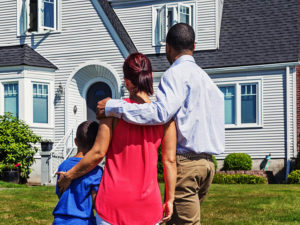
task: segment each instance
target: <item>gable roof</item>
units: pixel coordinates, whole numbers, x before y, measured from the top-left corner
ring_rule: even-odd
[[[202,51],[195,51],[194,57],[198,65],[204,68],[215,68],[254,65],[279,63],[286,62],[297,62],[299,58],[298,0],[274,0],[270,1],[264,0],[225,0],[224,4],[220,38],[220,46],[218,50]],[[146,56],[150,58],[155,71],[164,71],[170,66],[164,54],[150,54]]]
[[[0,67],[9,66],[17,66],[21,65],[34,66],[48,68],[57,69],[57,67],[26,44],[22,44],[22,45],[0,47]]]
[[[129,54],[137,52],[137,49],[129,35],[121,22],[119,18],[110,4],[107,0],[98,0],[98,1],[106,15],[110,22],[113,27],[127,50],[128,50]]]

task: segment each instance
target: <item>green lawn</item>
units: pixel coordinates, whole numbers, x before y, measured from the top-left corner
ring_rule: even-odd
[[[300,224],[300,185],[217,185],[213,184],[209,193],[202,206],[202,224],[207,225],[222,224],[226,225],[230,224],[253,225],[260,224],[265,225],[282,224],[280,225]],[[0,225],[14,225],[51,224],[52,220],[52,211],[57,201],[55,193],[55,187],[29,187],[22,185],[14,185],[0,182]],[[160,186],[163,190],[163,185]]]

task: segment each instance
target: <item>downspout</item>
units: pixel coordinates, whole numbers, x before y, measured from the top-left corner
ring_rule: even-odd
[[[290,98],[289,100],[290,94],[290,88],[289,84],[290,78],[290,68],[288,65],[286,68],[286,171],[285,182],[287,182],[288,174],[289,176],[290,166]]]

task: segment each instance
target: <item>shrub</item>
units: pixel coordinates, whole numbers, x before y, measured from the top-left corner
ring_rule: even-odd
[[[217,161],[214,155],[212,155],[212,159],[215,167],[215,171],[217,171],[218,166]]]
[[[244,153],[232,153],[228,155],[227,155],[224,161],[224,170],[228,171],[229,170],[251,170],[252,166],[252,160],[250,156]]]
[[[262,177],[254,175],[240,174],[231,174],[233,175],[227,174],[217,174],[214,176],[213,183],[218,184],[264,184],[266,183],[266,179]]]
[[[157,164],[158,180],[160,182],[164,182],[164,173],[163,169],[162,156],[162,147],[161,144],[158,150],[158,160]]]
[[[40,137],[34,134],[25,123],[17,118],[12,116],[10,113],[7,113],[0,117],[0,173],[4,168],[9,168],[14,165],[19,165],[18,167],[21,173],[21,178],[27,178],[30,171],[29,167],[33,164],[34,160],[34,156],[38,149],[38,148],[31,145],[40,141]]]
[[[300,170],[295,170],[289,174],[288,177],[287,183],[290,184],[300,184]]]

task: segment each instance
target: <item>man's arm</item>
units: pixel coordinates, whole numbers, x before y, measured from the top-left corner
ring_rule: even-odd
[[[128,122],[136,124],[148,124],[150,125],[163,124],[169,121],[179,109],[183,103],[185,99],[186,88],[183,80],[181,80],[180,76],[176,76],[172,70],[168,70],[163,76],[159,85],[157,93],[157,100],[151,103],[139,104],[131,104],[126,102],[122,100],[105,99],[99,102],[97,107],[98,109],[98,118],[102,118],[105,108],[105,116],[110,117],[114,117],[121,118]]]

